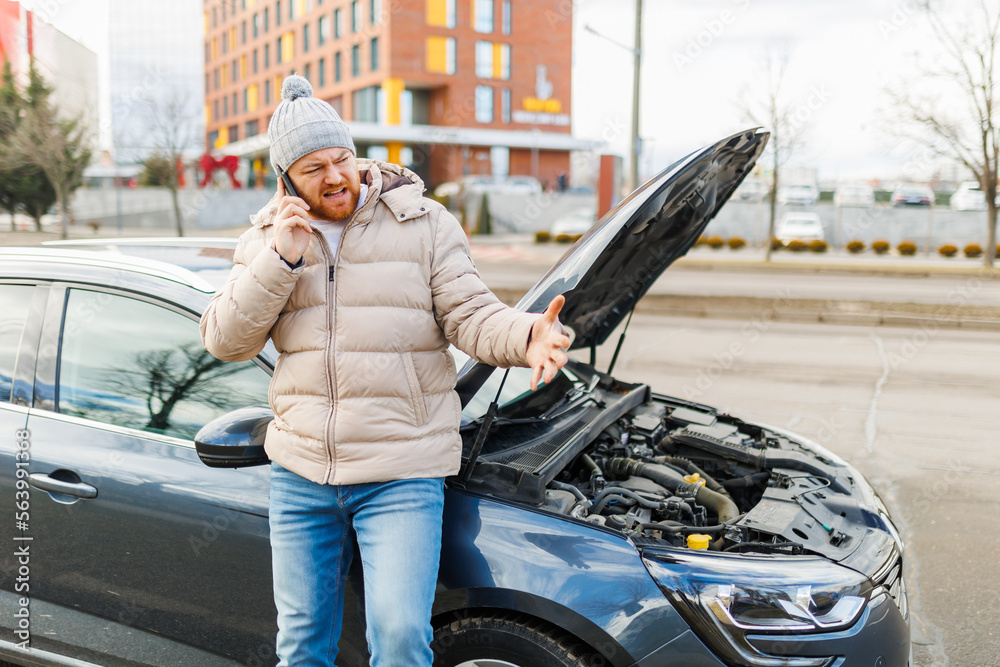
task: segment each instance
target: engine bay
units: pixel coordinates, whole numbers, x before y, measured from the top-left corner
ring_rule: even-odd
[[[528,424],[499,425],[490,454],[477,466],[470,487],[494,495],[527,502],[543,510],[619,531],[638,543],[729,552],[775,554],[820,554],[840,561],[856,548],[868,529],[880,522],[878,509],[857,489],[852,468],[793,439],[790,435],[716,412],[713,408],[652,394],[647,386],[605,381],[590,387],[592,394],[560,418]],[[515,434],[522,442],[511,446]]]

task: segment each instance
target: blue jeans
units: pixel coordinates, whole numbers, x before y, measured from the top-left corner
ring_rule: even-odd
[[[334,666],[343,619],[344,593],[353,552],[351,529],[356,533],[363,568],[368,648],[372,654],[371,667],[432,666],[430,617],[439,565],[443,503],[443,479],[419,479],[337,486],[316,484],[272,462],[271,466],[269,519],[275,605],[278,612],[277,653],[280,667]]]

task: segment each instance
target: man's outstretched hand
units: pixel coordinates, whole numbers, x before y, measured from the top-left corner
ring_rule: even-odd
[[[572,342],[558,319],[558,315],[565,302],[564,295],[557,295],[550,303],[540,318],[532,325],[529,344],[527,349],[526,358],[532,370],[531,389],[535,390],[541,378],[547,383],[552,381],[559,369],[565,365],[568,359],[566,351]]]

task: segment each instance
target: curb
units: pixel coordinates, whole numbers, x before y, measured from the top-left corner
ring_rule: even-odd
[[[717,270],[755,272],[793,273],[854,274],[916,277],[955,276],[974,276],[985,279],[1000,279],[1000,257],[997,266],[986,268],[980,261],[975,264],[955,265],[909,263],[905,258],[892,263],[884,263],[810,262],[743,260],[714,261],[704,258],[687,255],[677,260],[674,267],[694,271],[710,271]]]
[[[726,297],[647,294],[637,305],[636,311],[664,316],[731,320],[800,323],[817,323],[850,326],[884,326],[926,329],[948,329],[978,331],[1000,331],[1000,307],[930,305],[906,303],[902,304],[858,301],[824,301],[800,299],[764,299],[752,297]],[[526,290],[494,287],[492,292],[509,305],[516,305]]]

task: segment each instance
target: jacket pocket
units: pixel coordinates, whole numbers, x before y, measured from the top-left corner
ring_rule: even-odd
[[[413,354],[408,352],[403,355],[403,362],[407,378],[411,402],[415,418],[415,422],[417,426],[422,426],[426,424],[428,420],[428,415],[422,391],[420,387],[412,355]]]

